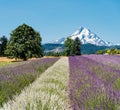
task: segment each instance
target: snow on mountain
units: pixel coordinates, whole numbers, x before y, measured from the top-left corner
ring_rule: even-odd
[[[83,44],[87,44],[88,43],[100,46],[108,46],[112,45],[112,43],[103,41],[102,39],[88,29],[83,27],[81,27],[73,33],[70,38],[72,39],[76,39],[74,38],[78,37],[82,43]]]
[[[78,37],[82,43],[83,44],[87,44],[88,43],[93,44],[99,46],[111,46],[112,44],[112,43],[104,41],[99,37],[88,29],[83,27],[81,27],[77,30],[72,34],[71,34],[70,38],[74,40],[77,36]],[[50,43],[59,44],[63,44],[66,39],[67,38],[62,38],[57,40],[53,42]]]

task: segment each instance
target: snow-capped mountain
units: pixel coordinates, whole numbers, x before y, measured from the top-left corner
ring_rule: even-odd
[[[113,43],[103,41],[102,39],[88,29],[83,27],[81,27],[77,30],[72,34],[71,34],[70,38],[74,40],[77,36],[78,37],[82,43],[83,44],[87,44],[88,43],[93,44],[99,46],[111,46],[112,44]],[[57,40],[53,42],[50,43],[59,44],[63,44],[66,39],[67,38],[62,38]]]
[[[102,39],[88,29],[83,27],[81,27],[73,33],[70,38],[73,39],[75,39],[77,37],[81,40],[82,44],[87,44],[88,43],[100,46],[108,46],[112,45],[112,43],[103,41]]]

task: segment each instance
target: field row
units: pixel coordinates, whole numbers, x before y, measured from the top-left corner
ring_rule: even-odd
[[[84,56],[69,57],[70,71],[69,84],[70,92],[69,96],[71,101],[72,109],[75,110],[116,110],[120,109],[120,69],[118,69],[115,67],[113,66],[120,66],[120,64],[118,65],[119,60],[120,62],[120,58],[117,56],[95,56],[97,55],[87,56],[88,55]],[[112,62],[112,66],[111,64]]]
[[[14,100],[10,100],[6,103],[3,106],[0,110],[68,110],[69,105],[68,90],[67,83],[68,85],[68,59],[66,58],[62,58],[46,71],[38,78],[31,84],[22,91],[20,95],[16,95],[13,99]]]
[[[6,100],[1,101],[2,108],[0,110],[56,110],[119,110],[120,108],[120,56],[114,55],[115,56],[109,55],[84,55],[82,56],[72,56],[68,58],[66,57],[60,58],[58,61],[58,58],[49,58],[39,59],[31,61],[23,62],[17,64],[13,64],[0,68],[0,90],[2,94],[0,98],[5,99],[3,96],[5,96]]]
[[[43,59],[40,59],[29,61],[16,63],[2,67],[0,69],[0,106],[2,106],[2,104],[10,99],[12,99],[14,94],[19,94],[24,87],[29,85],[31,83],[38,77],[39,77],[41,73],[42,73],[49,67],[55,63],[58,59],[59,58],[47,58]]]

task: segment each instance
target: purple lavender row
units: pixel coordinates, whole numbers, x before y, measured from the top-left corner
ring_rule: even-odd
[[[92,94],[93,91],[94,93],[95,94],[96,94],[97,88],[101,87],[98,85],[97,87],[95,82],[94,82],[96,79],[92,77],[89,73],[87,75],[86,73],[88,72],[87,69],[84,69],[84,65],[85,67],[84,63],[86,62],[82,61],[84,62],[79,62],[78,60],[73,57],[71,57],[69,58],[70,64],[70,79],[69,83],[70,91],[70,95],[69,95],[72,102],[71,104],[73,109],[74,110],[84,110],[86,109],[86,105],[85,104],[88,99],[89,99],[91,93]],[[92,91],[90,90],[94,89],[96,90]],[[94,86],[94,87],[92,86],[93,84]],[[99,88],[98,90],[100,90]],[[89,108],[91,108],[90,106]],[[83,64],[80,64],[81,63]]]
[[[101,63],[99,63],[94,60],[89,59],[85,57],[84,56],[81,60],[85,60],[83,61],[86,62],[86,67],[88,67],[89,71],[93,72],[96,76],[97,74],[97,77],[101,79],[105,85],[106,92],[107,92],[109,96],[112,96],[108,93],[113,93],[114,91],[114,96],[116,93],[117,98],[119,101],[120,103],[120,93],[119,89],[120,90],[119,86],[116,86],[115,82],[119,79],[120,79],[120,70],[117,70],[113,68],[111,68],[108,66]],[[78,56],[77,58],[78,62],[80,60],[79,58]],[[118,83],[117,85],[119,85]]]
[[[38,68],[41,66],[46,65],[44,64],[49,65],[53,63],[59,59],[57,58],[44,58],[42,59],[32,60],[30,61],[22,62],[16,65],[17,64],[12,64],[12,66],[8,65],[10,66],[7,66],[0,68],[0,81],[11,80],[12,80],[13,77],[19,75],[27,73],[31,73],[35,74],[36,73]]]
[[[117,77],[120,77],[120,70],[116,68],[113,68],[109,66],[104,64],[105,63],[99,62],[98,63],[97,59],[95,60],[94,55],[90,56],[92,55],[87,55],[89,56],[86,55],[82,57],[86,57],[84,58],[87,60],[86,63],[87,61],[86,65],[90,66],[88,65],[92,65],[89,67],[93,67],[89,69],[93,70],[91,71],[97,71],[97,72],[100,78],[100,75],[102,79],[103,78],[104,79],[105,77],[105,81],[106,80],[108,80],[108,82],[112,82],[111,83],[116,80]],[[106,79],[106,78],[110,78],[108,79]],[[79,56],[78,59],[79,61]],[[96,54],[95,56],[96,58]],[[104,55],[103,56],[104,58]]]
[[[113,101],[111,97],[109,96],[112,94],[108,95],[107,96],[108,91],[107,88],[108,89],[107,85],[100,79],[102,78],[97,77],[95,73],[90,71],[89,72],[89,67],[93,65],[86,65],[89,64],[89,60],[88,63],[84,57],[71,57],[69,58],[70,66],[70,79],[69,84],[70,92],[71,106],[73,109],[74,110],[84,110],[95,109],[104,110],[104,108],[107,109],[115,108],[114,104],[118,102],[117,101]],[[113,91],[111,91],[112,93],[113,95]],[[116,97],[114,99],[118,100],[116,98]],[[107,106],[105,105],[107,102]],[[106,94],[106,89],[107,91],[107,93]]]
[[[108,94],[110,98],[111,97],[111,93],[115,95],[113,96],[116,96],[116,99],[119,100],[118,102],[120,102],[120,93],[120,89],[119,91],[120,88],[116,88],[115,87],[115,91],[113,87],[114,87],[114,82],[118,79],[120,79],[120,70],[117,70],[113,68],[111,68],[108,66],[101,63],[99,63],[94,60],[89,59],[85,57],[84,56],[81,60],[80,57],[76,57],[78,62],[83,63],[79,61],[81,61],[84,60],[85,66],[82,67],[85,69],[87,69],[84,67],[89,67],[87,68],[90,74],[90,71],[94,73],[90,75],[95,76],[95,78],[99,80],[100,78],[101,80],[104,84],[107,94],[107,96]],[[115,99],[112,95],[112,99],[115,100]]]
[[[106,81],[106,83],[110,84],[111,83],[112,84],[119,76],[120,78],[120,70],[115,68],[113,68],[109,66],[95,60],[94,61],[92,57],[94,57],[94,55],[91,55],[93,56],[89,58],[89,56],[87,57],[88,56],[84,56],[86,61],[86,65],[89,65],[87,66],[91,65],[89,69],[92,71],[97,71],[96,74],[105,81]],[[96,58],[96,55],[95,56]],[[78,59],[79,61],[79,58]]]
[[[120,56],[114,55],[83,55],[86,57],[94,60],[102,63],[105,64],[113,66],[115,65],[120,67]]]

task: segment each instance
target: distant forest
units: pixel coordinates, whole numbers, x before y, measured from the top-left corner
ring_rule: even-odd
[[[96,54],[97,51],[101,50],[114,49],[119,49],[120,51],[120,46],[98,46],[91,44],[82,44],[81,47],[81,53],[84,54]],[[64,51],[65,48],[63,44],[52,44],[48,43],[50,44],[43,44],[42,46],[44,50],[44,52],[48,51],[47,52],[55,49],[59,47],[61,47]]]

